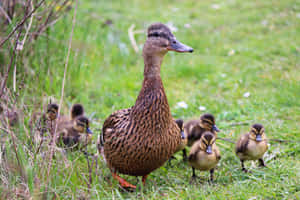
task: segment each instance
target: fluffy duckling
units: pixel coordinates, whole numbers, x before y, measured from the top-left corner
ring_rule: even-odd
[[[182,119],[179,119],[175,120],[175,121],[179,128],[180,129],[181,137],[182,140],[180,145],[177,148],[176,152],[180,151],[181,149],[183,153],[183,159],[185,160],[187,159],[186,150],[185,148],[187,144],[187,140],[188,142],[186,135],[185,137],[184,128],[184,121]]]
[[[175,122],[179,128],[180,130],[181,138],[181,142],[177,148],[174,154],[181,150],[182,150],[183,154],[183,160],[186,160],[187,159],[186,150],[185,148],[187,144],[187,139],[184,133],[184,129],[183,127],[184,121],[182,119],[179,119],[175,120]],[[168,164],[169,163],[171,166],[171,160],[175,158],[173,155],[169,160]]]
[[[237,141],[235,150],[238,157],[240,158],[242,169],[245,173],[249,171],[244,167],[244,161],[247,160],[259,160],[260,166],[264,167],[266,166],[264,162],[263,157],[264,153],[267,151],[268,147],[267,142],[267,138],[265,134],[265,130],[262,124],[253,124],[251,128],[250,132],[245,134],[241,136],[239,140]]]
[[[58,119],[58,124],[59,128],[61,126],[67,126],[65,125],[70,123],[69,122],[73,120],[77,117],[79,116],[83,116],[84,114],[84,108],[82,104],[73,104],[70,110],[70,114],[69,118],[68,116],[60,116]]]
[[[189,164],[192,166],[193,173],[192,175],[192,179],[196,179],[195,170],[196,169],[205,171],[210,170],[210,181],[213,182],[213,178],[214,170],[215,167],[221,158],[219,150],[215,143],[216,139],[216,138],[215,134],[209,131],[207,131],[202,134],[200,140],[196,141],[191,148],[188,159]]]
[[[32,118],[29,123],[30,129],[33,129],[32,125],[35,121],[35,127],[34,127],[36,130],[38,135],[42,136],[47,132],[49,131],[51,134],[53,131],[54,126],[55,128],[55,120],[57,119],[59,106],[58,105],[54,103],[51,103],[47,105],[47,109],[45,113],[34,113],[32,116]]]
[[[191,120],[187,122],[184,126],[186,136],[188,139],[188,146],[192,146],[195,141],[201,138],[202,134],[206,131],[211,131],[214,135],[215,133],[220,131],[217,127],[215,123],[215,119],[213,115],[208,113],[200,116],[200,120]]]
[[[89,120],[87,117],[83,116],[79,116],[74,119],[68,124],[67,124],[61,129],[60,129],[58,133],[59,137],[57,143],[67,147],[69,147],[73,149],[79,145],[83,147],[91,143],[92,137],[92,132],[89,128]]]

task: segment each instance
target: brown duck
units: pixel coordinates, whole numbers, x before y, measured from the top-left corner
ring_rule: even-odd
[[[207,131],[202,134],[200,140],[196,141],[191,148],[188,159],[189,163],[192,167],[193,172],[192,177],[194,180],[196,177],[195,172],[195,168],[196,169],[204,171],[210,170],[210,180],[212,183],[213,179],[214,169],[217,164],[221,158],[219,150],[215,143],[216,139],[216,137],[214,133]]]
[[[247,160],[259,160],[260,166],[264,167],[266,166],[264,162],[263,157],[264,153],[266,152],[268,148],[267,139],[263,125],[259,124],[253,124],[251,128],[250,132],[245,134],[241,136],[239,140],[237,141],[235,150],[238,157],[240,158],[242,169],[245,173],[249,171],[244,167],[244,161]]]
[[[164,89],[160,74],[161,64],[164,56],[168,51],[185,52],[193,52],[193,49],[179,42],[166,25],[159,23],[155,23],[148,28],[146,41],[143,48],[144,68],[144,80],[141,90],[134,106],[130,108],[117,111],[110,115],[105,121],[103,125],[99,151],[103,148],[105,158],[114,178],[118,180],[121,186],[128,188],[137,188],[117,175],[119,173],[135,176],[142,176],[143,183],[145,183],[147,175],[164,164],[173,154],[181,142],[181,136],[180,131],[171,114],[167,98]]]

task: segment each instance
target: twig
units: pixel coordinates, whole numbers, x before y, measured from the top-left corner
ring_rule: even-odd
[[[65,65],[64,74],[62,83],[61,96],[60,100],[58,113],[60,113],[62,105],[62,103],[64,95],[64,89],[66,76],[67,70],[70,54],[72,44],[72,40],[75,26],[76,22],[76,17],[78,4],[78,0],[76,0],[73,17],[72,24],[72,29],[70,35],[68,49]],[[48,169],[47,176],[45,192],[46,197],[47,195],[47,189],[50,177],[49,179],[49,177],[52,164],[52,159],[54,151],[55,141],[57,134],[58,123],[56,123],[55,129],[50,149],[50,153]]]
[[[235,143],[232,139],[228,138],[223,138],[217,137],[217,139],[218,139],[229,142],[235,144]]]
[[[7,19],[10,24],[12,23],[11,19],[7,13],[5,11],[1,5],[0,4],[0,9],[1,11]]]
[[[6,38],[1,41],[0,46],[1,48],[5,42],[21,27],[23,26],[23,25],[30,16],[31,18],[31,16],[42,4],[45,0],[41,0],[37,5],[31,12],[30,10],[30,13],[23,17],[23,20],[18,24],[17,25],[13,30],[13,31],[10,32]]]
[[[233,123],[228,126],[241,126],[248,125],[251,123],[247,122],[235,122],[237,123]]]
[[[26,41],[27,36],[32,25],[33,18],[34,14],[32,14],[30,18],[29,24],[26,30],[26,32],[22,41],[20,42],[19,43],[17,47],[17,50],[21,50],[19,51],[23,50],[24,45]],[[32,0],[30,4],[31,6],[32,7],[33,7],[32,2]]]
[[[135,52],[138,53],[139,51],[139,49],[136,42],[134,37],[134,33],[133,28],[134,30],[135,26],[133,23],[129,28],[128,31],[128,35],[132,46]]]

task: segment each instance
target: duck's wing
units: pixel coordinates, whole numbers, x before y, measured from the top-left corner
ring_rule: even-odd
[[[245,134],[243,135],[242,135],[240,139],[238,141],[236,145],[236,153],[244,153],[247,149],[247,148],[249,141],[249,134]]]
[[[129,109],[124,109],[116,111],[109,116],[104,122],[102,129],[102,133],[100,136],[100,146],[103,146],[105,142],[105,138],[110,134],[116,133],[117,131],[117,129],[122,129],[122,124],[125,124],[129,122],[129,118],[131,110],[131,108],[127,108]]]

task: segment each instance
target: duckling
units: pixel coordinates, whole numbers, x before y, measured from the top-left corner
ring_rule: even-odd
[[[58,121],[58,126],[60,130],[61,128],[59,127],[64,127],[66,126],[77,117],[79,116],[83,116],[84,114],[84,108],[82,104],[76,103],[78,104],[73,104],[70,110],[70,114],[69,116],[63,115],[59,116]]]
[[[65,126],[58,131],[58,135],[59,135],[57,142],[60,146],[64,146],[74,150],[74,149],[78,149],[78,146],[83,147],[91,143],[92,137],[92,132],[89,127],[89,119],[86,117],[81,115],[72,120],[69,124],[65,124]]]
[[[35,128],[36,132],[36,133],[35,137],[39,138],[41,136],[43,137],[46,132],[52,133],[55,126],[55,120],[57,119],[59,106],[58,105],[54,103],[51,103],[47,105],[47,108],[46,113],[34,113],[31,118],[29,124],[29,126],[31,130],[34,128]],[[35,127],[31,124],[35,123]]]
[[[195,170],[196,169],[205,171],[210,170],[210,181],[213,182],[214,169],[217,164],[221,158],[219,150],[215,143],[216,139],[216,137],[214,133],[209,131],[205,131],[202,135],[201,138],[192,145],[191,150],[189,154],[188,161],[189,163],[192,167],[192,179],[196,179]]]
[[[186,136],[184,132],[184,121],[182,119],[179,119],[175,120],[175,121],[178,126],[180,130],[181,135],[181,139],[182,139],[181,143],[177,148],[176,152],[180,151],[181,149],[183,153],[183,159],[186,160],[187,158],[186,150],[185,148],[187,144],[187,140],[188,141]]]
[[[244,166],[244,161],[247,160],[259,160],[260,166],[265,167],[266,167],[263,158],[264,153],[266,152],[268,148],[267,139],[263,125],[259,124],[253,124],[251,128],[250,132],[245,134],[241,136],[239,140],[237,141],[235,151],[241,162],[242,170],[245,172],[250,172]]]
[[[147,31],[148,35],[143,50],[144,64],[144,78],[142,88],[133,107],[116,111],[109,116],[104,122],[100,139],[99,151],[101,154],[103,148],[105,159],[113,177],[119,181],[120,185],[124,188],[133,189],[137,187],[129,183],[118,175],[117,173],[127,174],[133,176],[142,176],[142,181],[144,185],[147,177],[147,175],[164,164],[174,153],[182,141],[180,131],[171,114],[166,94],[165,93],[160,73],[161,64],[165,55],[168,51],[185,52],[193,52],[193,49],[179,42],[166,25],[159,23],[155,23],[150,26]]]
[[[187,139],[184,133],[184,130],[183,125],[184,121],[182,119],[178,119],[176,120],[175,121],[175,122],[178,126],[180,130],[181,136],[182,141],[181,142],[179,146],[177,148],[175,152],[176,153],[181,150],[182,150],[183,154],[183,160],[186,160],[187,158],[186,152],[185,148],[187,144]],[[169,159],[169,163],[171,166],[171,159],[172,159],[176,158],[173,156]]]
[[[207,113],[200,116],[200,120],[191,120],[189,121],[184,125],[186,137],[188,138],[188,146],[192,146],[195,141],[201,138],[201,135],[206,131],[210,131],[214,134],[215,134],[220,131],[216,125],[214,116],[211,114]]]

